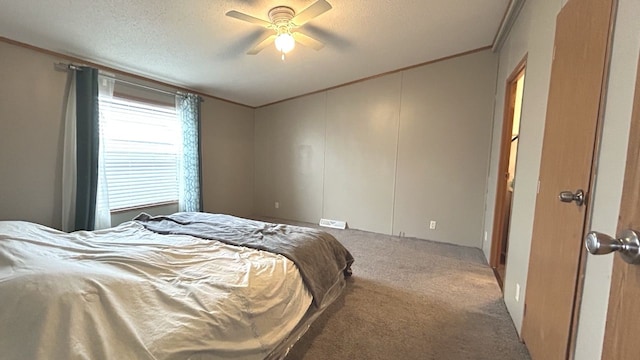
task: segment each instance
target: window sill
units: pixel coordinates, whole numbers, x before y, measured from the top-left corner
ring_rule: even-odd
[[[122,213],[135,210],[142,210],[155,207],[171,205],[177,205],[179,201],[175,200],[177,201],[171,201],[155,203],[129,207],[110,210],[110,215]]]

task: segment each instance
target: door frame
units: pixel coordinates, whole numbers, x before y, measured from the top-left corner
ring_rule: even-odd
[[[499,266],[502,243],[504,236],[504,219],[506,191],[507,189],[504,177],[508,173],[509,159],[512,136],[514,111],[515,109],[513,105],[515,101],[517,86],[517,80],[526,67],[528,52],[518,63],[506,81],[505,90],[505,98],[499,160],[498,165],[498,172],[492,234],[492,238],[490,254],[490,266],[495,270]],[[504,280],[498,277],[500,287],[502,288]]]

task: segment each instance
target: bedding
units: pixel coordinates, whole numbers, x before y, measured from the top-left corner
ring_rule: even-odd
[[[170,215],[153,217],[143,213],[134,219],[140,222],[148,229],[158,233],[192,235],[202,238],[221,241],[232,245],[243,246],[284,255],[297,265],[306,284],[313,296],[314,305],[319,308],[323,308],[334,300],[344,284],[344,276],[350,276],[353,257],[334,237],[325,232],[313,229],[281,224],[274,224],[244,219],[226,215],[190,212]]]
[[[250,359],[281,358],[306,329],[311,321],[341,292],[353,258],[334,238],[326,240],[323,233],[316,230],[246,220],[223,215],[183,213],[161,218],[146,216],[110,229],[91,232],[81,231],[68,234],[41,225],[18,221],[0,221],[0,358],[5,359]],[[265,233],[278,235],[279,242],[288,237],[299,243],[328,241],[331,245],[308,245],[301,248],[324,248],[322,256],[335,259],[328,269],[306,268],[311,273],[304,277],[287,250],[274,252],[248,247],[261,242],[243,239],[252,234],[264,237]],[[167,223],[201,228],[208,230],[199,237],[186,231],[168,230]],[[248,244],[236,245],[216,233],[230,235]],[[311,290],[306,277],[328,284]],[[339,270],[340,277],[332,282],[321,279]],[[154,224],[164,226],[164,234],[149,230]],[[299,252],[295,255],[313,256],[312,252]],[[314,299],[314,291],[322,299]],[[314,240],[307,240],[307,231]]]

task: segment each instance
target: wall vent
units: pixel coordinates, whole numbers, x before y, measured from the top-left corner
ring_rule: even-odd
[[[338,229],[346,229],[347,225],[346,221],[335,220],[327,219],[321,219],[319,223],[320,226],[333,228]]]

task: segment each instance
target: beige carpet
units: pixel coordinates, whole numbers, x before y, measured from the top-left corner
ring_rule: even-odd
[[[353,273],[342,296],[313,324],[309,330],[291,350],[286,359],[324,360],[335,359],[484,359],[490,360],[507,359],[530,359],[525,346],[519,341],[513,324],[508,314],[495,278],[479,249],[456,246],[408,238],[401,238],[353,230],[336,230],[323,228],[331,233],[351,251],[355,258]],[[315,225],[263,218],[267,221],[309,226]]]

